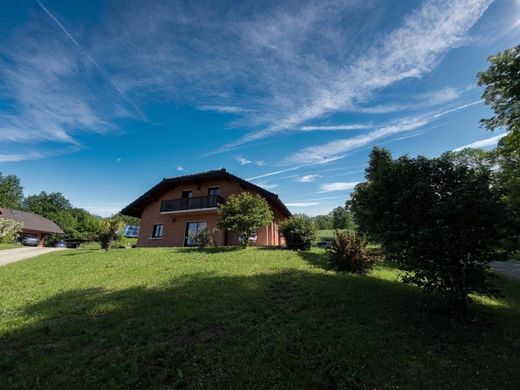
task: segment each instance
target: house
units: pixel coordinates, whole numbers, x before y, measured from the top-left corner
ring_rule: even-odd
[[[60,227],[52,221],[39,215],[29,212],[8,209],[0,207],[0,218],[10,219],[22,223],[22,229],[21,236],[26,237],[28,236],[37,238],[39,242],[38,246],[43,246],[45,237],[52,234],[65,234]]]
[[[225,202],[231,195],[246,192],[260,195],[265,198],[273,211],[274,219],[270,225],[258,229],[256,236],[256,245],[273,246],[281,245],[283,241],[278,230],[278,225],[280,221],[291,216],[290,212],[277,195],[243,179],[229,173],[224,169],[164,179],[121,211],[125,215],[141,218],[137,247],[194,246],[196,234],[206,228],[215,231],[216,245],[240,245],[239,238],[236,234],[218,229],[218,221],[219,205]]]

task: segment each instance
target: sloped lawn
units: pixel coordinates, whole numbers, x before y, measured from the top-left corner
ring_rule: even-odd
[[[420,292],[397,281],[395,270],[382,266],[367,277],[337,274],[326,269],[324,251],[300,254],[283,250],[256,249],[211,251],[156,249],[127,249],[105,253],[98,250],[61,251],[0,268],[0,388],[154,388],[175,387],[227,389],[232,388],[515,388],[520,382],[520,283],[500,279],[499,284],[507,297],[501,300],[478,299],[472,306],[472,319],[465,322],[451,321],[441,315],[429,314],[419,308],[425,303]]]

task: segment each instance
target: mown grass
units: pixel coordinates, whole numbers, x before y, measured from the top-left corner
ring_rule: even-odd
[[[426,302],[419,291],[396,281],[396,270],[381,264],[368,276],[338,274],[327,270],[325,252],[317,250],[307,253],[258,248],[245,250],[133,249],[104,252],[97,250],[76,250],[62,251],[2,267],[0,273],[0,388],[153,388],[176,387],[203,388],[512,388],[520,384],[520,282],[498,280],[506,297],[499,300],[477,298],[471,309],[470,321],[453,321],[438,313],[430,313],[422,307]]]

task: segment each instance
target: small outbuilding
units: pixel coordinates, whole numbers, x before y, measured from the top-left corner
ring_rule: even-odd
[[[0,207],[0,218],[10,219],[22,223],[22,229],[21,236],[29,236],[37,238],[39,242],[38,246],[43,246],[45,237],[52,234],[65,234],[57,224],[50,220],[34,213],[9,209]]]

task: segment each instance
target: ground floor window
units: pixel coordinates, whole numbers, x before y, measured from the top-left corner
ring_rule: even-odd
[[[163,235],[163,224],[156,224],[153,226],[152,237],[153,238],[161,238]]]
[[[207,221],[199,221],[195,222],[188,222],[186,227],[185,246],[192,246],[196,245],[196,237],[198,233],[207,228]]]

